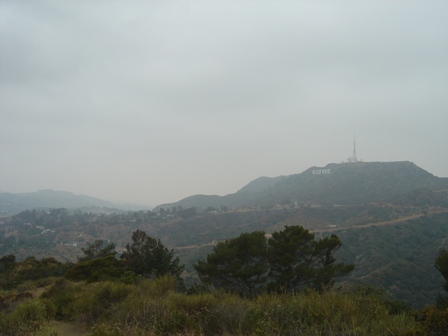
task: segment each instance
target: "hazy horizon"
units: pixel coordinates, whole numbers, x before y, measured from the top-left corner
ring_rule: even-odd
[[[173,202],[195,194],[231,194],[258,177],[297,174],[311,167],[344,161],[352,155],[355,133],[357,156],[364,161],[409,161],[436,176],[448,178],[448,131],[448,1],[416,2],[275,2],[227,1],[205,2],[113,1],[107,2],[5,1],[0,4],[0,191],[16,193],[53,189],[114,201],[152,206]]]

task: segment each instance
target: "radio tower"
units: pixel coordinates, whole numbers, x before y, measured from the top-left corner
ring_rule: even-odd
[[[348,162],[353,163],[358,162],[358,160],[356,154],[356,138],[354,134],[354,141],[353,156],[347,159]]]

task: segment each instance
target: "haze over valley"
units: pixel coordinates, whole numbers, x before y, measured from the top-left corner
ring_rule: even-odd
[[[246,232],[262,230],[268,235],[289,226],[300,225],[322,238],[336,233],[343,243],[337,256],[347,263],[355,263],[356,269],[344,280],[344,284],[365,283],[385,289],[393,298],[401,300],[415,307],[433,303],[439,290],[441,278],[432,264],[437,250],[448,245],[448,178],[439,178],[410,162],[355,162],[349,162],[309,168],[300,174],[270,178],[258,178],[231,194],[223,196],[193,195],[175,203],[160,205],[152,210],[121,210],[109,203],[95,198],[48,190],[35,193],[18,195],[0,194],[1,211],[11,213],[0,221],[0,254],[13,254],[21,259],[31,255],[41,258],[51,256],[63,261],[75,261],[87,244],[99,239],[114,243],[120,253],[126,248],[131,231],[142,230],[154,237],[158,237],[173,250],[186,267],[182,277],[189,287],[199,281],[191,265],[212,251],[217,244]],[[430,282],[425,280],[429,276],[437,280]]]
[[[409,161],[439,177],[448,177],[448,157],[446,153],[448,116],[447,112],[448,44],[447,4],[441,1],[401,3],[397,2],[350,3],[310,2],[262,3],[255,5],[248,1],[167,3],[141,1],[101,3],[39,1],[26,3],[6,0],[0,3],[0,138],[0,192],[25,193],[48,189],[86,195],[113,202],[138,204],[147,207],[174,202],[195,194],[223,196],[234,192],[255,178],[297,174],[311,167],[344,161],[351,155],[355,133],[358,157],[369,162]]]
[[[448,1],[309,2],[195,1],[180,2],[137,1],[0,1],[0,8],[0,335],[57,335],[61,334],[122,335],[444,335],[448,327],[448,58]]]

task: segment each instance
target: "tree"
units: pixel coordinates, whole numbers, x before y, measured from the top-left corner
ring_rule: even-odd
[[[113,243],[106,244],[103,240],[97,240],[93,243],[87,243],[87,248],[82,248],[84,255],[83,257],[78,257],[78,261],[87,261],[101,258],[106,257],[111,255],[113,256],[116,254],[115,249],[115,244]]]
[[[145,232],[141,230],[136,230],[132,236],[132,244],[126,244],[126,251],[120,256],[124,260],[127,267],[136,274],[142,275],[145,277],[158,277],[164,275],[172,275],[179,278],[185,266],[179,266],[179,257],[174,258],[174,250],[169,250],[162,244],[160,240],[147,236]]]
[[[16,258],[14,254],[7,254],[9,255],[2,256],[0,259],[0,273],[6,272],[10,270],[14,269],[14,268],[16,264]]]
[[[67,272],[66,277],[67,278],[74,281],[81,281],[94,282],[108,280],[118,279],[122,277],[124,272],[124,268],[123,261],[117,259],[111,254],[102,257],[81,261],[80,261],[72,268]]]
[[[317,265],[316,274],[313,283],[314,287],[320,290],[324,288],[328,288],[334,286],[334,279],[336,278],[345,276],[352,272],[355,266],[352,264],[337,263],[334,254],[342,245],[342,243],[336,235],[332,234],[331,236],[323,239],[319,239],[316,243],[315,252],[318,256],[316,267]]]
[[[271,281],[270,286],[271,290],[275,288],[290,291],[296,288],[301,284],[309,283],[314,278],[314,272],[311,267],[313,260],[312,256],[313,252],[314,239],[314,235],[302,227],[298,226],[286,227],[284,231],[274,232],[268,242],[270,263],[271,267],[270,272]]]
[[[270,284],[270,289],[292,291],[311,286],[320,289],[324,287],[330,287],[334,282],[334,278],[349,274],[354,269],[354,265],[346,265],[343,263],[336,264],[336,259],[333,253],[340,248],[342,244],[337,235],[332,235],[323,239],[315,240],[314,234],[300,226],[286,226],[283,231],[273,233],[272,238],[268,240],[270,263],[271,268],[270,275],[272,281]]]
[[[335,277],[347,275],[353,270],[354,266],[336,262],[334,252],[342,246],[339,238],[335,235],[323,239],[315,240],[314,234],[299,226],[286,226],[283,231],[273,233],[272,238],[266,239],[264,232],[260,231],[249,233],[244,233],[237,238],[227,240],[218,244],[214,249],[213,253],[208,254],[205,261],[198,261],[198,265],[193,265],[203,283],[212,285],[247,296],[252,296],[264,290],[279,291],[293,291],[308,287],[314,287],[320,289],[332,286]]]
[[[243,233],[238,237],[218,243],[212,254],[208,254],[205,261],[198,261],[198,264],[193,265],[197,272],[199,277],[203,283],[212,285],[216,287],[236,292],[244,296],[253,296],[258,293],[265,287],[269,268],[267,257],[267,245],[264,231],[257,231],[250,233]]]
[[[443,248],[441,248],[438,255],[436,259],[435,266],[436,268],[441,274],[445,280],[445,282],[443,285],[443,289],[448,292],[448,251]],[[437,306],[441,308],[448,308],[448,297],[440,294],[439,295],[437,299]]]

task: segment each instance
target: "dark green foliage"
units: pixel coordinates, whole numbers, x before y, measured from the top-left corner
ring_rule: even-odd
[[[99,281],[115,279],[119,279],[122,275],[125,268],[124,262],[116,259],[113,255],[108,255],[102,258],[98,258],[91,260],[83,261],[79,261],[74,267],[67,272],[66,277],[71,280],[76,281],[80,281],[95,282]]]
[[[236,292],[246,296],[252,296],[260,292],[265,286],[269,269],[267,254],[267,245],[264,231],[257,231],[250,233],[243,233],[237,238],[232,239],[219,243],[215,248],[213,253],[207,255],[206,261],[198,261],[198,264],[194,266],[202,282],[207,284],[211,284],[215,287]]]
[[[47,314],[45,305],[37,299],[33,299],[31,300],[27,300],[19,305],[11,312],[4,311],[0,312],[0,335],[11,336],[19,336],[36,335],[46,321],[47,319]]]
[[[82,248],[84,255],[83,257],[79,257],[77,261],[87,261],[99,258],[102,258],[110,255],[114,256],[116,254],[115,249],[115,244],[113,243],[106,244],[103,240],[97,240],[93,243],[87,243],[87,248]]]
[[[103,240],[96,240],[93,244],[88,243],[88,248],[82,249],[85,256],[78,258],[78,263],[67,273],[66,277],[74,281],[80,281],[95,282],[107,280],[119,280],[127,284],[135,283],[137,276],[152,277],[158,277],[166,274],[175,276],[179,279],[184,267],[179,265],[179,259],[173,257],[174,252],[167,249],[160,241],[146,235],[145,231],[137,230],[132,235],[132,244],[126,244],[126,250],[121,256],[121,260],[115,259],[115,244],[111,243],[105,244]]]
[[[179,266],[179,259],[174,257],[174,250],[169,250],[162,244],[160,240],[147,236],[145,232],[141,230],[136,230],[132,236],[132,244],[126,244],[126,250],[121,256],[125,263],[127,268],[137,274],[147,277],[158,277],[164,275],[172,275],[179,278],[185,266]]]
[[[73,314],[78,320],[83,322],[89,327],[95,323],[98,319],[107,319],[109,314],[108,310],[123,301],[131,292],[135,290],[135,286],[116,282],[103,281],[99,283],[86,285],[79,294],[77,294],[76,300],[71,305],[73,310]]]
[[[0,273],[1,273],[7,272],[15,268],[16,263],[16,259],[15,255],[11,254],[7,255],[6,255],[0,258]]]
[[[344,243],[336,255],[337,259],[344,262],[352,262],[357,266],[348,279],[349,283],[359,282],[368,283],[385,289],[393,299],[406,302],[416,309],[420,309],[427,305],[436,303],[437,294],[442,290],[441,285],[445,283],[444,279],[434,266],[435,257],[439,246],[446,246],[444,242],[448,234],[448,213],[441,213],[422,217],[393,225],[342,230],[338,232],[338,236]],[[427,236],[422,232],[428,232]]]
[[[59,277],[64,275],[74,264],[68,263],[62,263],[58,261],[51,257],[38,260],[33,257],[30,257],[20,263],[17,276],[19,281],[36,280],[46,278],[51,276],[55,277]]]
[[[51,317],[58,319],[72,319],[74,312],[71,304],[76,300],[76,296],[80,289],[71,282],[64,278],[60,278],[54,282],[52,286],[45,292],[41,296],[42,301],[44,302]]]
[[[406,302],[397,300],[387,300],[386,299],[385,304],[390,315],[397,315],[405,313],[409,313],[412,311],[410,307]]]
[[[448,251],[443,248],[439,250],[439,253],[435,263],[436,270],[437,269],[445,279],[445,285],[444,283],[443,287],[447,292],[448,290]]]
[[[437,336],[446,336],[448,333],[448,308],[442,309],[438,309],[433,306],[427,306],[418,314],[417,319],[421,322],[422,326],[422,335]]]
[[[302,227],[298,226],[290,226],[279,232],[274,232],[269,240],[269,257],[271,266],[270,275],[274,281],[270,285],[271,288],[281,290],[291,291],[295,289],[299,289],[299,286],[306,286],[312,283],[315,276],[315,272],[311,265],[315,262],[313,255],[314,245],[314,235]]]
[[[314,251],[313,255],[315,259],[314,268],[316,275],[313,281],[314,287],[320,290],[323,288],[328,288],[333,286],[335,278],[347,276],[349,274],[355,269],[355,265],[353,264],[336,263],[336,259],[334,255],[338,249],[342,246],[342,243],[336,235],[333,234],[329,237],[320,239],[315,242]]]
[[[336,235],[322,239],[315,240],[314,234],[300,226],[286,226],[284,230],[279,232],[274,232],[268,241],[271,270],[270,274],[272,281],[269,285],[270,289],[291,291],[298,290],[310,286],[320,289],[329,287],[333,285],[334,278],[347,275],[354,269],[354,265],[346,265],[343,263],[336,263],[336,259],[333,254],[341,247],[342,243]]]
[[[5,289],[13,289],[25,282],[29,281],[33,281],[50,277],[58,277],[66,275],[64,274],[74,265],[71,263],[63,263],[58,261],[51,257],[38,260],[34,257],[29,257],[21,262],[17,262],[14,255],[8,255],[0,258],[0,288]]]
[[[354,266],[336,262],[334,253],[342,244],[336,235],[318,240],[314,240],[314,234],[299,226],[286,226],[285,230],[273,233],[271,238],[266,240],[264,232],[260,231],[243,234],[236,238],[220,243],[215,247],[214,252],[207,255],[206,261],[200,261],[194,266],[201,280],[207,284],[211,284],[217,288],[234,291],[242,295],[254,295],[264,290],[292,292],[310,286],[320,289],[327,288],[331,286],[335,277],[347,275],[353,270]]]
[[[445,282],[443,285],[443,289],[448,292],[448,251],[443,248],[439,250],[439,253],[436,259],[435,266],[437,270],[438,270],[445,280]],[[437,299],[437,306],[440,308],[447,308],[448,310],[448,297],[444,295],[440,294],[439,295]]]

